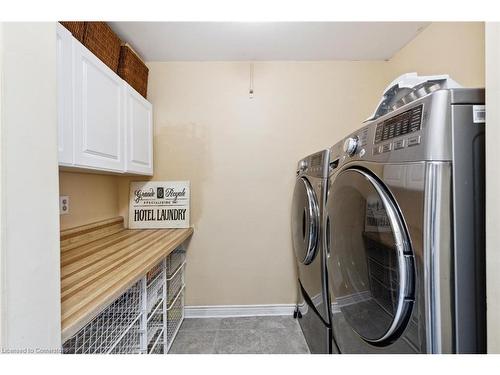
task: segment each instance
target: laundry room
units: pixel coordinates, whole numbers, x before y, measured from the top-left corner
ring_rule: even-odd
[[[0,22],[1,205],[1,353],[49,353],[68,358],[70,354],[166,354],[165,359],[181,354],[324,354],[333,359],[342,354],[500,354],[500,327],[493,314],[500,306],[500,279],[494,271],[500,264],[496,226],[499,201],[492,193],[500,184],[491,158],[499,132],[489,123],[500,120],[500,109],[486,103],[499,99],[500,23],[477,21],[291,21],[287,22],[185,21],[153,21],[103,16],[63,17],[43,22]]]

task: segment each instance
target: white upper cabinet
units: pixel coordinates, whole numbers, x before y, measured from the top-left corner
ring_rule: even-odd
[[[126,95],[126,106],[127,110],[126,119],[126,139],[127,149],[126,170],[130,173],[136,173],[149,175],[153,175],[153,132],[152,105],[139,94],[128,84],[124,82]]]
[[[110,172],[153,175],[153,134],[152,105],[132,88],[114,72],[62,27],[58,25],[57,40],[59,155],[59,165],[72,168]]]
[[[56,34],[56,47],[57,91],[58,109],[57,107],[58,125],[58,142],[59,164],[71,166],[74,162],[73,145],[73,76],[72,72],[73,50],[73,38],[70,32],[58,23]]]
[[[124,88],[122,79],[80,43],[75,43],[74,67],[75,79],[75,165],[80,166],[87,166],[110,171],[124,171],[125,166],[124,151],[124,113],[125,109],[124,96]]]

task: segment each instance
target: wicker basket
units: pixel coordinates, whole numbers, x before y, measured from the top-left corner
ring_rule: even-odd
[[[66,21],[60,21],[61,26],[62,25],[71,32],[74,37],[82,43],[83,43],[85,32],[86,26],[86,22]]]
[[[118,66],[120,58],[120,48],[121,42],[119,38],[105,22],[87,22],[85,30],[85,34],[83,44],[112,70],[116,73],[118,70]]]
[[[147,97],[148,74],[149,70],[142,60],[138,57],[130,47],[126,45],[121,45],[120,58],[118,72],[119,76],[127,82],[138,92],[145,98]]]

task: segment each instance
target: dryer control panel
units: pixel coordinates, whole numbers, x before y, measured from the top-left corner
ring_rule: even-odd
[[[375,135],[374,144],[378,144],[382,142],[414,132],[421,130],[421,125],[423,109],[423,104],[413,108],[398,115],[388,119],[378,124],[376,128]]]
[[[423,104],[421,104],[386,120],[377,124],[375,132],[373,154],[374,155],[385,153],[395,150],[398,150],[418,145],[421,143],[421,138],[420,133],[412,134],[420,131],[422,127],[423,109]],[[399,139],[393,141],[394,137]]]
[[[299,161],[296,172],[298,176],[304,174],[309,176],[322,178],[326,178],[328,174],[329,150],[324,150],[317,153],[311,155]]]
[[[482,106],[484,102],[484,89],[453,89],[451,90],[438,90],[431,93],[401,107],[388,114],[367,123],[362,127],[340,140],[331,147],[330,162],[330,173],[340,170],[347,163],[358,161],[375,162],[383,163],[387,162],[396,163],[433,160],[452,161],[454,157],[453,150],[454,131],[452,125],[458,115],[473,124],[478,124],[472,109],[466,109],[473,105]]]

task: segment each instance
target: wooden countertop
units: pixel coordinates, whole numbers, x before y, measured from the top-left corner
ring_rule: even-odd
[[[140,230],[124,229],[123,218],[120,217],[61,231],[61,322],[62,338],[63,342],[74,334],[97,315],[108,305],[142,277],[151,268],[159,261],[170,253],[192,235],[194,228],[180,229],[162,229]]]

